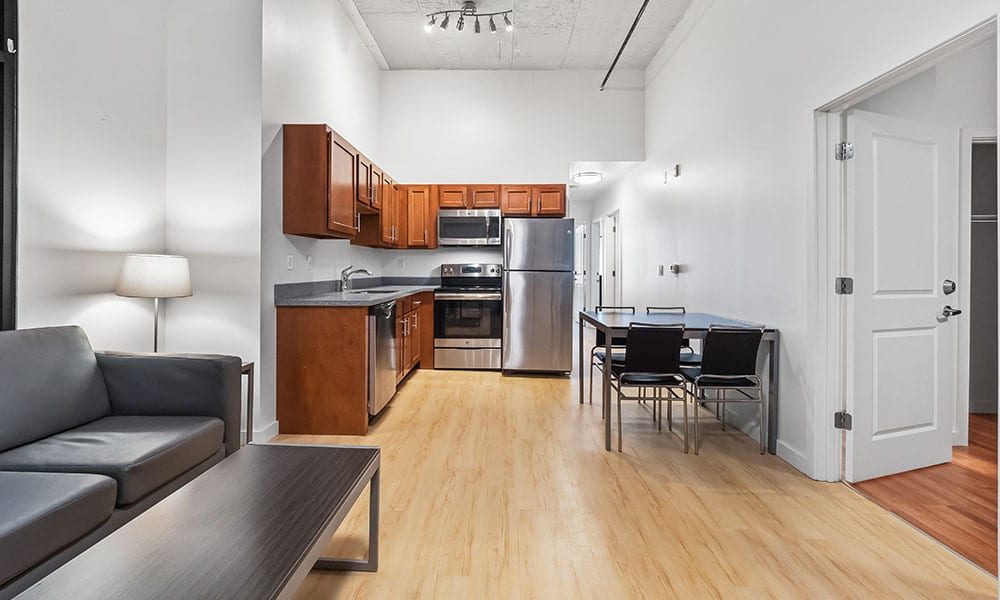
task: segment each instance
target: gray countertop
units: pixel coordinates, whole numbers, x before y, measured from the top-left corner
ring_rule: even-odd
[[[304,306],[354,307],[370,307],[386,302],[403,298],[407,296],[423,292],[431,292],[437,289],[440,285],[395,285],[390,283],[370,288],[359,288],[346,292],[327,292],[293,297],[275,298],[275,305],[279,307]],[[387,293],[380,290],[393,290]]]

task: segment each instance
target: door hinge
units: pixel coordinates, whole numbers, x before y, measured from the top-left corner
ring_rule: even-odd
[[[853,159],[855,154],[853,142],[840,142],[835,145],[835,160],[842,161]]]
[[[834,418],[834,427],[837,429],[848,430],[852,429],[852,415],[846,411],[840,411],[835,413]]]
[[[837,277],[835,280],[835,293],[839,295],[849,295],[853,294],[853,278],[847,277]]]

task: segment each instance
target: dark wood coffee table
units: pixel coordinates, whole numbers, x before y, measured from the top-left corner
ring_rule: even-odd
[[[125,599],[170,598],[228,599],[291,598],[311,569],[377,571],[380,450],[372,447],[251,444],[235,453],[24,592],[19,598]],[[368,484],[371,488],[369,512],[369,552],[366,560],[321,558],[333,535]]]

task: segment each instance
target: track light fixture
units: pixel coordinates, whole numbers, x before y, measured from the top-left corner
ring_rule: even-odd
[[[450,22],[450,15],[453,13],[458,15],[457,30],[461,32],[464,28],[465,17],[475,18],[474,31],[477,34],[481,33],[480,17],[489,18],[490,33],[497,33],[497,28],[494,17],[502,15],[506,31],[513,32],[513,26],[511,15],[514,9],[489,13],[480,13],[477,9],[476,2],[469,0],[461,2],[461,9],[442,10],[424,15],[429,19],[425,27],[426,32],[432,32],[437,16],[444,15],[440,25],[440,29],[447,29]]]

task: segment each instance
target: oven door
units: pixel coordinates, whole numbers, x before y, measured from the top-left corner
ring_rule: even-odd
[[[500,221],[501,217],[500,210],[440,210],[438,216],[438,243],[442,246],[501,246]]]
[[[434,324],[436,348],[500,348],[502,337],[502,302],[500,292],[436,292],[435,297],[435,315]]]

